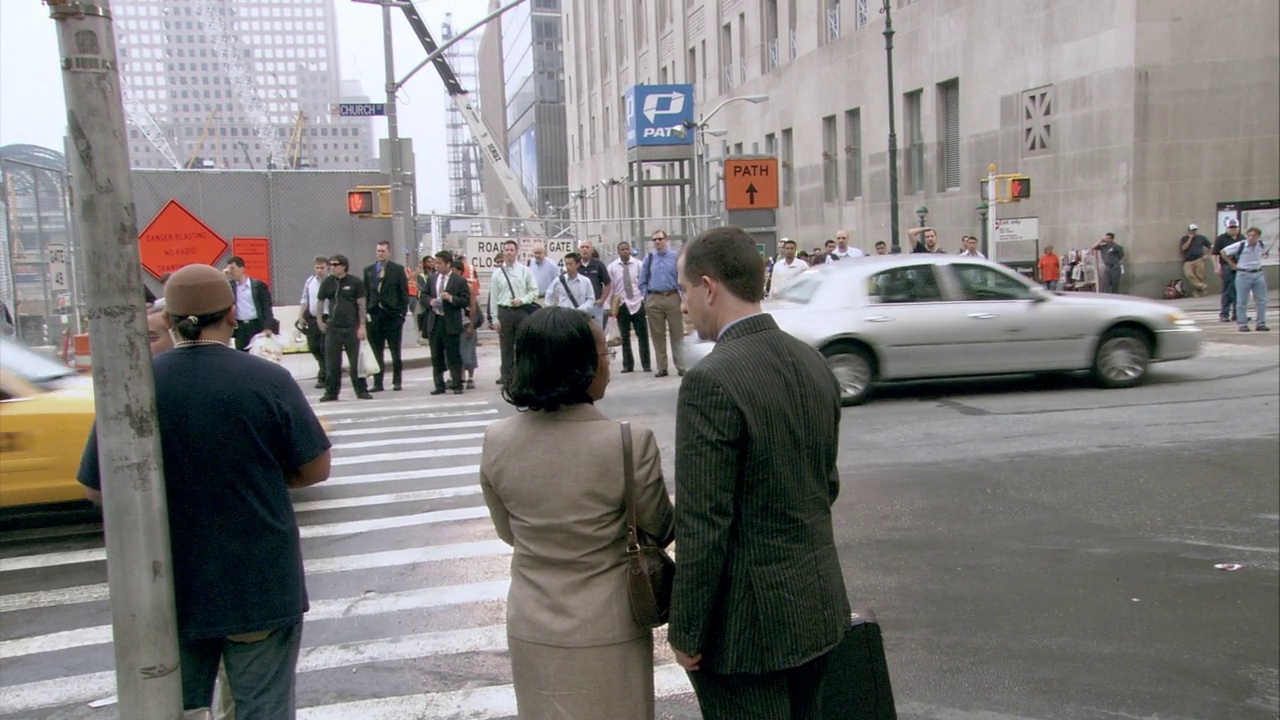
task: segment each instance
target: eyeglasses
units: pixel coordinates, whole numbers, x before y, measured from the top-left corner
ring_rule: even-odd
[[[335,262],[330,262],[329,265],[331,267],[343,266],[343,263]]]
[[[610,357],[611,359],[616,358],[617,354],[617,349],[610,349],[602,353],[599,353],[599,356],[603,357],[606,356]]]

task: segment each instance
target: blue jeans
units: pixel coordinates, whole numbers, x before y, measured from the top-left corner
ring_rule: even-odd
[[[1252,293],[1257,314],[1256,327],[1266,326],[1266,315],[1267,289],[1264,274],[1260,272],[1237,271],[1235,283],[1237,296],[1236,301],[1236,312],[1238,325],[1242,328],[1247,327],[1247,310],[1250,293]]]
[[[266,638],[252,642],[241,642],[227,638],[180,640],[179,645],[185,711],[209,707],[212,701],[215,679],[218,673],[219,660],[223,661],[235,705],[237,720],[293,720],[296,716],[295,684],[297,662],[300,648],[302,623],[290,627],[273,631]]]

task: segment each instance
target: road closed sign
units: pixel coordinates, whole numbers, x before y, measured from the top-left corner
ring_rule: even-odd
[[[725,207],[729,210],[776,209],[779,205],[778,182],[778,160],[771,158],[729,158],[724,161]]]

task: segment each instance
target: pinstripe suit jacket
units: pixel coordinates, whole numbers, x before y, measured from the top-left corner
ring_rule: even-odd
[[[818,352],[780,330],[770,315],[751,316],[727,328],[711,353],[687,374],[679,390],[676,419],[675,506],[677,564],[669,632],[670,644],[685,653],[702,653],[702,669],[719,674],[762,673],[796,667],[835,647],[849,625],[849,607],[833,537],[831,507],[838,493],[837,452],[841,408],[838,385]]]

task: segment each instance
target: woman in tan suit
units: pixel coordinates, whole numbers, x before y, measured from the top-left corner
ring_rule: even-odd
[[[652,720],[654,715],[653,634],[633,621],[627,589],[623,459],[620,426],[603,416],[592,404],[603,397],[609,380],[609,354],[602,329],[583,314],[567,308],[544,308],[530,315],[516,336],[514,371],[503,396],[523,412],[492,424],[485,433],[480,473],[482,489],[499,537],[514,547],[506,624],[519,717],[540,720]],[[665,545],[673,538],[672,508],[663,479],[658,447],[650,429],[633,427],[637,517],[641,529]]]

